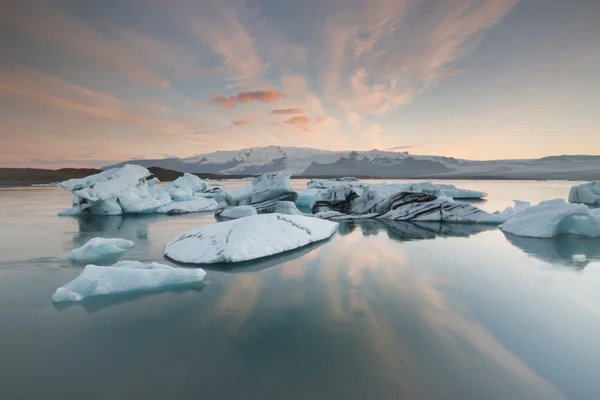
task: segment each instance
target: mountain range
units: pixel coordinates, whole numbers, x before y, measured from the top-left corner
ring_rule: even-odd
[[[600,179],[600,156],[574,155],[553,156],[536,159],[476,161],[439,156],[412,155],[406,152],[383,151],[379,150],[361,151],[332,151],[307,148],[269,146],[249,148],[233,151],[219,151],[186,158],[132,160],[104,167],[105,169],[133,163],[148,167],[157,167],[180,172],[226,175],[256,175],[280,172],[299,177],[329,177],[352,176],[360,178],[401,178],[438,179],[558,179],[587,180]]]

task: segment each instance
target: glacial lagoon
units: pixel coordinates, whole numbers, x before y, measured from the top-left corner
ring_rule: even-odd
[[[56,217],[56,213],[70,203],[71,193],[52,187],[0,188],[0,398],[162,399],[166,398],[323,399],[600,399],[600,240],[565,235],[545,240],[506,235],[495,226],[367,221],[341,222],[339,232],[332,239],[295,251],[249,263],[209,266],[204,283],[145,293],[91,298],[79,303],[51,303],[54,291],[80,274],[83,267],[66,261],[62,256],[94,237],[117,237],[135,241],[136,247],[121,259],[175,264],[163,258],[163,246],[169,239],[192,228],[216,222],[211,212],[176,216],[161,215]],[[486,211],[502,210],[516,199],[537,203],[542,200],[567,197],[570,187],[578,182],[453,181],[457,187],[488,192],[488,199],[475,204]],[[223,181],[223,188],[239,189],[249,182]],[[304,189],[307,181],[293,180],[295,189]]]

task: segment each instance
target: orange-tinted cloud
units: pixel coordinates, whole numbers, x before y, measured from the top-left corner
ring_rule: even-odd
[[[239,93],[236,97],[236,100],[240,103],[249,103],[254,102],[271,103],[280,99],[282,95],[278,92],[274,91],[262,91],[256,90],[258,91],[248,91]]]
[[[413,145],[409,145],[397,146],[390,148],[386,149],[390,151],[395,150],[408,149],[422,146],[422,144],[415,144]]]
[[[245,126],[250,124],[250,121],[248,120],[237,120],[233,122],[234,127],[235,126]]]
[[[460,75],[469,71],[468,69],[459,69],[457,70],[449,71],[443,74],[442,74],[440,78],[443,79],[449,78]]]
[[[287,124],[289,124],[297,127],[305,131],[310,131],[309,126],[310,119],[304,115],[300,116],[296,116],[284,122]]]
[[[227,97],[218,96],[214,96],[211,98],[211,102],[216,105],[219,105],[225,108],[232,108],[236,107],[236,100],[233,96]]]
[[[277,101],[282,97],[281,93],[274,91],[264,91],[257,90],[253,91],[248,91],[242,92],[234,96],[225,97],[221,96],[212,96],[211,101],[214,105],[219,105],[225,108],[233,108],[240,104],[245,104],[254,102],[267,103],[271,103]]]
[[[324,116],[317,116],[315,119],[315,121],[317,124],[323,122],[328,118]]]
[[[297,108],[289,108],[285,109],[275,109],[270,112],[272,114],[302,114],[305,112],[301,109]]]

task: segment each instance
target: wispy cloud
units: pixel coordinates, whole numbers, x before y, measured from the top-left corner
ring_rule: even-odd
[[[387,149],[387,150],[392,151],[396,150],[409,149],[419,147],[423,145],[421,144],[414,144],[412,145],[405,145],[392,147]]]
[[[290,119],[285,121],[285,123],[299,128],[305,131],[311,131],[309,126],[310,120],[308,117],[301,115],[303,116],[297,116],[293,117]]]
[[[233,124],[234,126],[239,127],[243,126],[250,125],[251,122],[248,120],[237,120],[233,122]]]
[[[275,109],[270,111],[271,114],[281,114],[285,115],[294,114],[304,114],[304,110],[297,108],[288,108],[284,109]]]
[[[212,96],[211,101],[214,105],[219,105],[225,108],[233,108],[240,104],[245,104],[255,102],[270,104],[282,98],[282,94],[276,91],[266,91],[257,90],[253,91],[248,91],[242,92],[234,96],[227,97],[217,96]]]

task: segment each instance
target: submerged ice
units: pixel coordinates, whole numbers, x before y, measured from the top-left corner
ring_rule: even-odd
[[[115,238],[103,238],[98,237],[91,239],[82,246],[71,251],[64,257],[69,261],[82,263],[95,262],[110,257],[114,257],[131,250],[135,247],[134,242],[125,239]]]
[[[327,239],[334,235],[338,228],[338,223],[305,216],[276,214],[251,215],[250,216],[209,225],[189,231],[170,240],[164,248],[164,255],[177,262],[199,264],[226,263],[247,261],[269,256],[303,247],[311,243]]]
[[[160,289],[173,286],[201,282],[207,273],[201,269],[178,268],[156,263],[145,264],[137,261],[121,261],[111,266],[106,266],[87,265],[83,271],[78,277],[67,284],[57,289],[52,298],[53,302],[80,301],[88,297],[113,294],[119,294]]]

